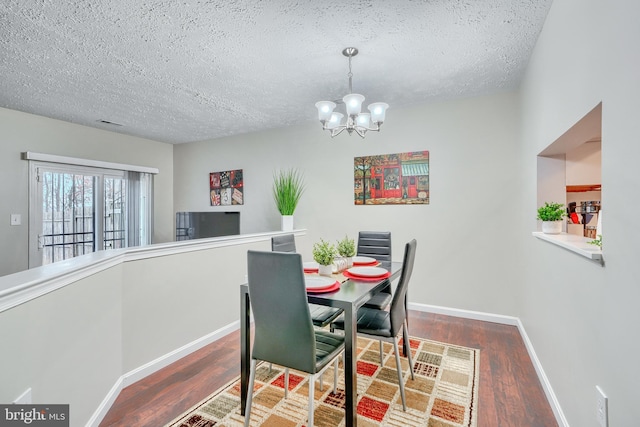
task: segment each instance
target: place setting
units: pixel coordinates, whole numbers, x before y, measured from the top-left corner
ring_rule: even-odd
[[[304,273],[318,273],[319,269],[319,265],[317,262],[313,261],[306,261],[308,262],[303,262],[303,269]]]
[[[344,277],[352,280],[361,281],[378,281],[390,277],[391,275],[390,271],[384,268],[375,266],[355,266],[346,270],[342,273]]]
[[[332,277],[316,275],[305,275],[305,281],[306,291],[309,293],[320,293],[331,292],[339,289],[341,284],[340,281]]]
[[[380,265],[380,262],[376,259],[371,257],[363,256],[355,256],[353,257],[352,258],[353,266],[376,266]]]

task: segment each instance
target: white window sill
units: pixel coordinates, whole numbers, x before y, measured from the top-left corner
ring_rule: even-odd
[[[594,239],[587,238],[582,236],[564,233],[556,234],[547,234],[540,232],[533,232],[532,235],[537,238],[558,246],[562,247],[589,259],[601,261],[602,259],[602,251],[600,247],[586,243]]]

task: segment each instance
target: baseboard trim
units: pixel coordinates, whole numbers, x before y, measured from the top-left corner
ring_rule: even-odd
[[[555,417],[560,427],[569,427],[568,422],[562,410],[559,402],[545,373],[541,363],[535,352],[532,344],[521,321],[518,317],[483,312],[471,311],[462,309],[415,303],[408,303],[408,309],[418,311],[464,318],[476,320],[516,326],[522,338],[533,365]]]
[[[516,317],[483,312],[474,311],[431,305],[415,303],[408,303],[408,308],[412,310],[452,316],[475,320],[485,321],[502,324],[517,326],[519,321]]]
[[[121,391],[126,387],[144,378],[213,342],[240,328],[240,322],[238,320],[189,343],[154,360],[148,363],[126,373],[119,377],[114,385],[107,394],[86,425],[93,427],[98,427],[101,422],[115,401]]]

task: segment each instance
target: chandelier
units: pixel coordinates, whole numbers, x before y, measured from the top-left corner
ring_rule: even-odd
[[[354,47],[347,47],[341,53],[349,59],[349,94],[343,97],[342,100],[330,101],[320,101],[315,104],[323,130],[328,130],[333,138],[346,130],[351,135],[354,131],[363,139],[367,131],[380,131],[380,128],[385,119],[385,114],[389,104],[381,102],[372,103],[367,107],[370,113],[365,113],[361,112],[362,104],[365,98],[364,96],[353,92],[352,87],[352,58],[358,54],[358,49]],[[334,111],[338,103],[344,103],[346,108],[346,121],[342,123],[344,114]]]

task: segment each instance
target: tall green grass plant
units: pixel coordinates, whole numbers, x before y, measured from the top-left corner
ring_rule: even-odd
[[[304,178],[302,174],[296,169],[286,169],[274,173],[273,194],[277,208],[281,215],[293,215],[299,201],[305,189]]]

